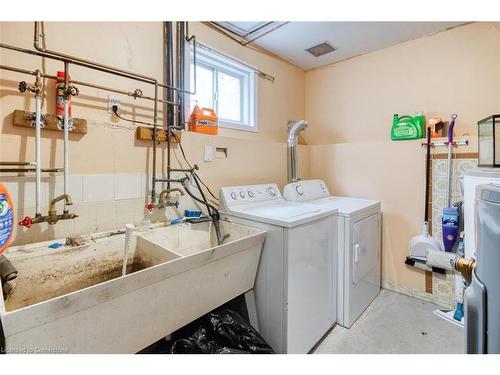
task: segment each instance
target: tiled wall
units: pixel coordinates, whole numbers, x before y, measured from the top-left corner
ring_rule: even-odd
[[[117,174],[113,175],[102,174],[98,175],[69,175],[69,192],[73,201],[70,212],[77,214],[78,218],[71,220],[60,221],[53,226],[46,223],[35,224],[29,229],[16,225],[12,245],[62,238],[70,235],[123,228],[126,223],[141,224],[146,217],[154,221],[164,221],[178,215],[182,211],[177,211],[173,208],[157,209],[152,215],[144,208],[149,201],[149,183],[148,176],[144,174]],[[17,222],[26,216],[35,216],[35,177],[12,177],[2,176],[2,182],[7,188],[14,201],[15,215]],[[63,193],[63,175],[42,178],[41,201],[42,214],[46,215],[48,211],[49,201]],[[195,207],[194,203],[187,197],[182,196],[180,210]],[[58,202],[57,207],[59,214],[63,209],[63,202]],[[158,185],[158,192],[164,187]]]
[[[432,162],[432,234],[438,241],[442,242],[442,231],[441,222],[443,209],[447,204],[447,184],[448,172],[447,159],[439,158],[434,158]],[[455,284],[454,273],[448,271],[445,275],[433,273],[432,282],[432,301],[442,306],[450,308],[454,307],[455,289]],[[463,200],[460,188],[460,176],[466,171],[477,167],[477,158],[459,158],[452,161],[452,188],[451,201],[452,203]]]

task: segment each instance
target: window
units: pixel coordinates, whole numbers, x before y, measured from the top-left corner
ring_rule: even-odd
[[[249,131],[257,131],[256,118],[256,75],[254,70],[234,60],[210,50],[203,48],[197,48],[196,63],[196,94],[190,96],[190,111],[197,104],[201,107],[213,108],[218,116],[220,127],[232,128]],[[195,66],[192,58],[190,80],[191,90],[194,90],[194,74]]]

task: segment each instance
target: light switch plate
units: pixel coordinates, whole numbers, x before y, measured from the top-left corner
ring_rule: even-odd
[[[213,147],[210,145],[205,145],[204,161],[206,162],[210,162],[213,161]]]

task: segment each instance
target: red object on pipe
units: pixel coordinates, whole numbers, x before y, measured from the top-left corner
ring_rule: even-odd
[[[150,212],[152,212],[154,207],[155,206],[151,203],[148,204],[144,207]]]
[[[64,88],[65,76],[65,71],[57,71],[56,95],[56,115],[64,119],[64,94],[65,86]],[[71,108],[72,98],[70,94],[68,97],[68,108],[69,118],[73,117],[72,116],[72,106]],[[68,75],[68,81],[72,78]]]
[[[24,226],[28,228],[28,229],[31,228],[32,224],[32,218],[28,216],[27,216],[22,220],[18,222],[19,226]]]

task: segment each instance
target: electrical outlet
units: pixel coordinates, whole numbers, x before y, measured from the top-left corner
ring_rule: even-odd
[[[120,109],[120,100],[115,96],[108,95],[108,111],[109,113],[113,113],[113,106],[116,106],[118,112]]]

